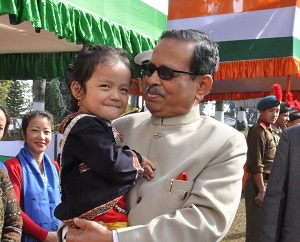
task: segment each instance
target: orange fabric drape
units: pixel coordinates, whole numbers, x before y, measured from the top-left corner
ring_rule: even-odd
[[[293,57],[287,57],[283,58],[276,58],[257,60],[238,61],[228,62],[221,62],[219,66],[218,70],[215,75],[215,80],[241,79],[244,78],[267,77],[272,77],[270,76],[279,77],[295,74],[299,73],[298,74],[300,77],[300,59]]]
[[[229,62],[224,62],[220,63],[218,70],[215,75],[215,82],[231,79],[253,78],[258,77],[277,77],[288,76],[292,74],[297,74],[298,77],[300,77],[300,59],[293,57],[288,57],[284,58],[278,58],[258,60],[241,61]],[[260,98],[272,94],[269,92],[261,92],[247,92],[225,93],[211,93],[204,98],[204,101],[219,100],[243,100],[256,98]],[[141,80],[135,78],[131,86],[130,94],[138,96],[142,96],[141,89]],[[300,91],[292,91],[294,99],[300,100]]]
[[[258,98],[262,98],[269,95],[275,95],[271,92],[240,92],[238,93],[211,93],[206,96],[203,100],[203,102],[211,101],[216,100],[242,100]],[[294,100],[300,100],[300,91],[291,91]],[[287,92],[283,91],[283,97],[287,96],[286,95],[286,93]]]
[[[231,93],[227,92],[225,93],[211,93],[204,97],[203,102],[211,101],[216,100],[244,100],[248,99],[261,98],[269,95],[273,95],[273,93],[271,92],[239,92]],[[138,96],[142,95],[140,86],[142,81],[138,79],[134,79],[130,90],[130,94]],[[294,100],[300,100],[300,91],[291,91]],[[287,96],[286,95],[286,91],[283,91],[283,97]]]

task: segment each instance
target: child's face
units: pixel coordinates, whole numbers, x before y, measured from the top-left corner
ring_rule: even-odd
[[[118,118],[125,110],[128,102],[131,74],[130,70],[121,62],[115,63],[110,62],[98,65],[90,79],[86,83],[86,94],[81,95],[78,99],[80,106],[80,110],[91,113],[101,118],[108,120],[112,120]]]

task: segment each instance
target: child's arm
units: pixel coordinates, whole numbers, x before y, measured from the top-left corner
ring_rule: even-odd
[[[135,150],[130,150],[132,153],[136,155],[139,161],[139,166],[144,169],[143,173],[143,177],[147,179],[148,181],[154,178],[154,173],[155,167],[153,163],[148,159],[140,154],[140,153]],[[123,149],[128,149],[129,151],[129,147],[128,146],[124,146]]]
[[[144,177],[148,180],[150,180],[154,178],[154,173],[155,167],[153,163],[148,159],[146,157],[142,156],[142,160],[141,165],[144,169]]]

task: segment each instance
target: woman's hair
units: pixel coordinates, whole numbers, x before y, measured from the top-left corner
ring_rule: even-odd
[[[6,122],[4,130],[4,136],[7,134],[10,123],[10,117],[6,109],[7,108],[4,108],[1,104],[0,106],[0,110],[2,110],[6,118]]]
[[[51,127],[54,123],[54,120],[52,114],[51,115],[48,111],[44,111],[35,110],[31,111],[30,111],[25,114],[22,119],[22,123],[21,128],[24,134],[26,135],[26,131],[30,121],[34,118],[40,116],[47,118],[48,120],[51,124]]]
[[[79,52],[74,62],[73,66],[69,65],[66,70],[68,72],[67,79],[68,86],[70,87],[72,81],[77,81],[80,85],[82,89],[84,94],[86,93],[86,83],[91,77],[95,70],[99,64],[103,64],[109,62],[115,63],[122,62],[130,71],[132,77],[133,73],[126,51],[124,49],[116,48],[104,45],[85,45]],[[79,108],[77,99],[71,94],[71,106],[70,108],[72,112],[76,112]],[[72,75],[69,73],[72,72]]]

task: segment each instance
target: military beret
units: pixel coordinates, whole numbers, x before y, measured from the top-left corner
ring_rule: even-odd
[[[281,102],[280,105],[280,114],[283,113],[289,112],[291,109],[285,102]]]
[[[142,52],[135,56],[134,61],[136,64],[141,65],[144,63],[142,62],[148,61],[150,60],[152,56],[153,50],[149,50]]]
[[[290,112],[289,117],[290,121],[293,121],[297,119],[300,119],[300,112],[296,111],[298,110],[294,110]]]
[[[280,105],[280,101],[274,96],[267,96],[263,98],[259,101],[259,102],[257,106],[257,109],[260,110],[264,110],[269,109],[276,106]]]

